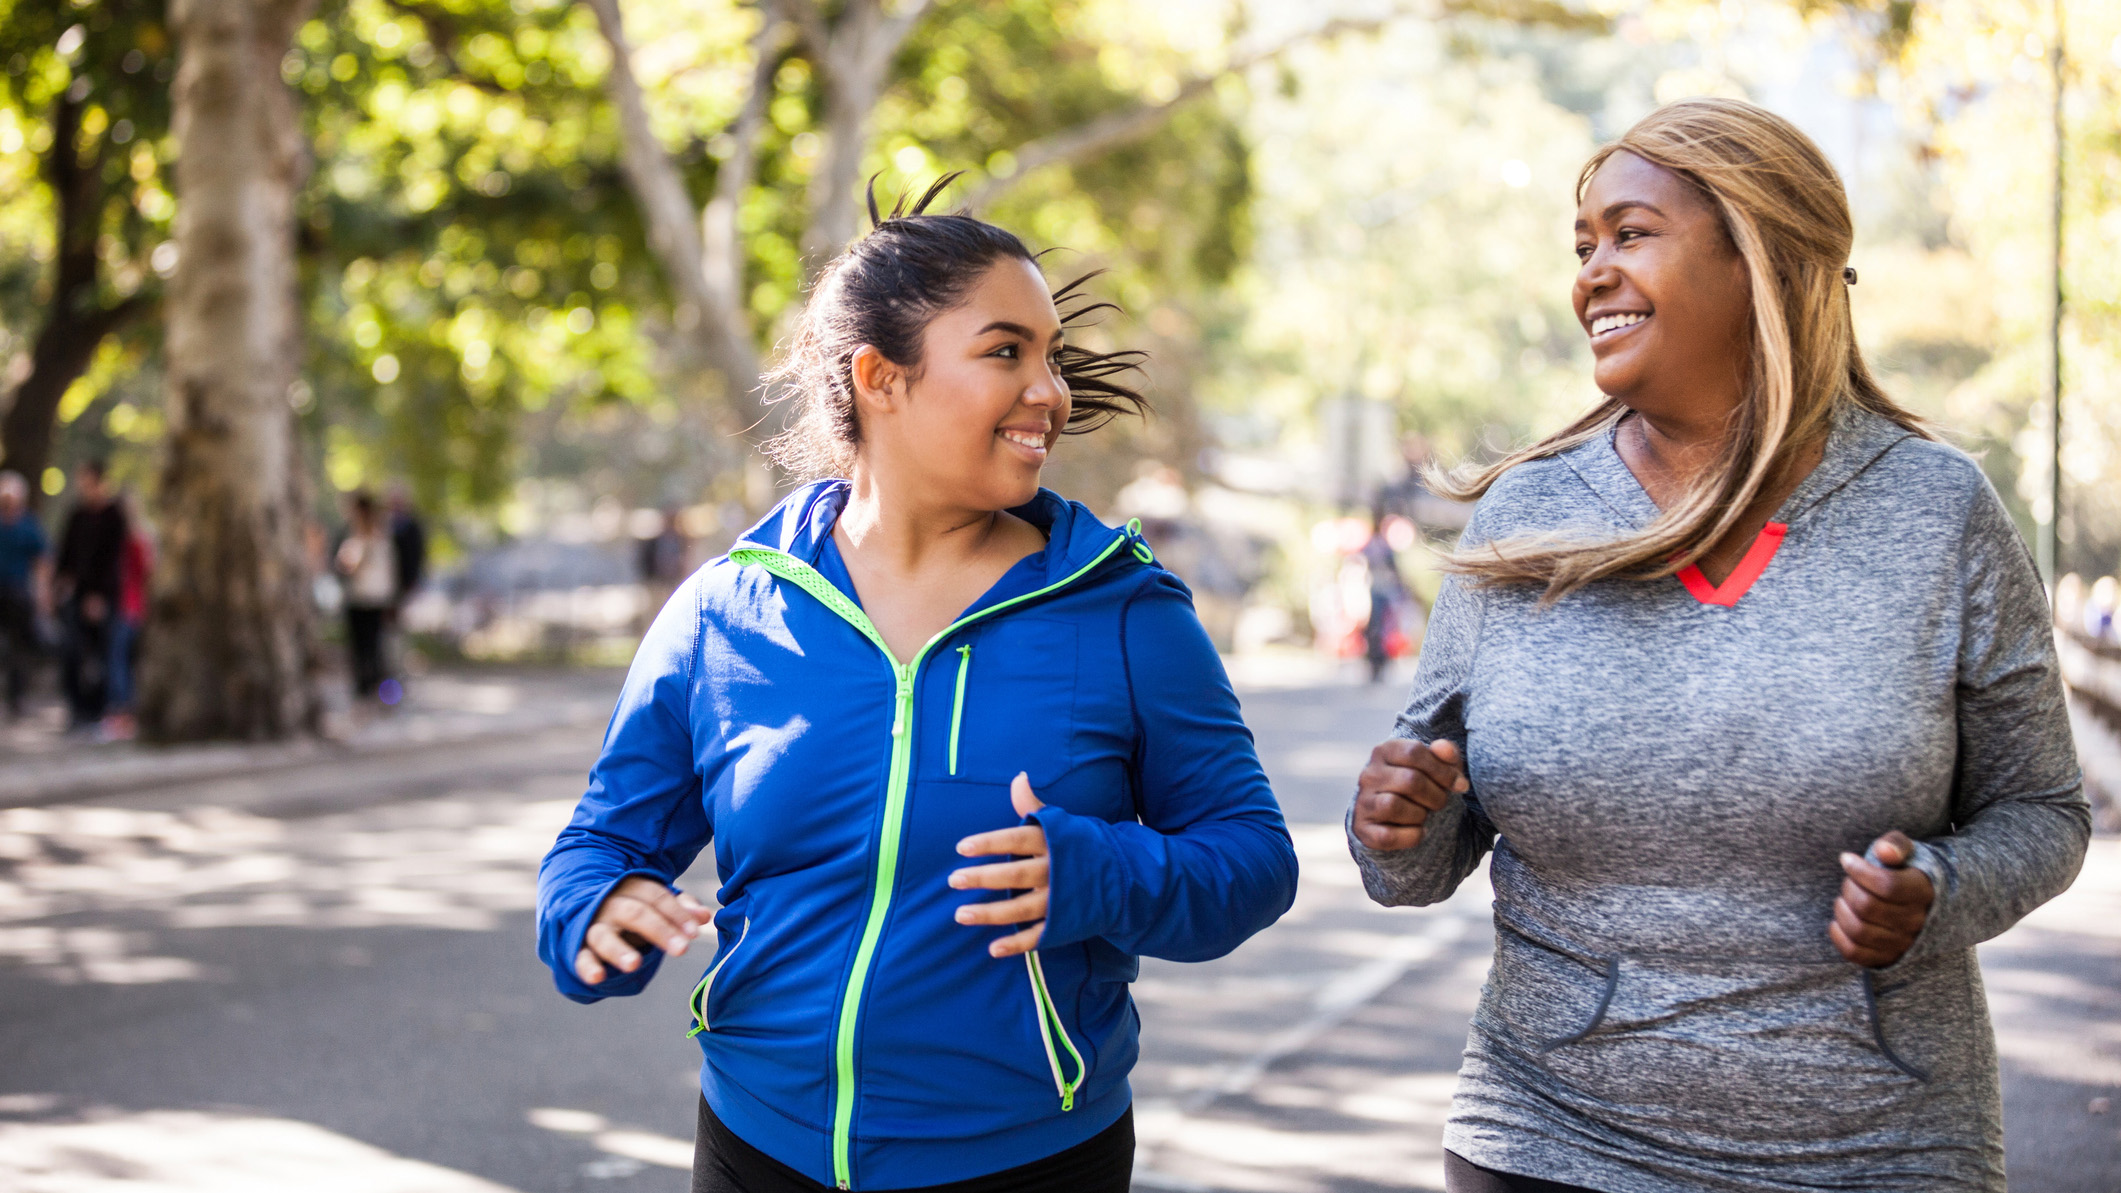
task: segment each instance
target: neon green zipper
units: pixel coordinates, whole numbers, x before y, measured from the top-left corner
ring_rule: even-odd
[[[1024,954],[1039,1021],[1041,1040],[1065,1112],[1072,1110],[1075,1094],[1087,1076],[1086,1065],[1070,1039],[1048,989],[1038,953],[1035,949]],[[1074,1063],[1075,1075],[1072,1080],[1064,1078],[1060,1061],[1053,1042],[1056,1037],[1065,1048]]]
[[[731,945],[729,950],[711,966],[696,985],[689,1001],[694,1014],[695,1026],[687,1032],[687,1038],[692,1038],[704,1031],[710,1030],[707,1014],[707,999],[715,978],[742,945],[748,933],[749,921],[748,916],[744,921],[738,940]]]
[[[870,908],[838,1014],[834,1052],[834,1120],[832,1150],[835,1183],[840,1190],[851,1189],[851,1127],[855,1094],[854,1045],[860,1008],[876,948],[892,901],[911,769],[914,685],[920,668],[934,646],[965,626],[1063,588],[1090,573],[1135,536],[1131,526],[1090,561],[1060,581],[961,618],[933,636],[909,662],[901,664],[859,607],[812,566],[778,549],[750,546],[733,548],[727,558],[740,565],[756,564],[809,593],[875,644],[894,673],[895,689],[892,751]],[[1063,1089],[1064,1109],[1072,1108],[1072,1090]]]
[[[957,774],[958,751],[964,699],[972,647],[968,644],[958,648],[961,659],[956,679],[948,753],[948,773],[953,776]]]

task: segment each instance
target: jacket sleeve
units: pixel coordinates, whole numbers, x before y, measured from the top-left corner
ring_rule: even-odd
[[[1912,864],[1929,876],[1936,894],[1927,919],[1914,944],[1894,968],[1923,957],[1966,949],[1998,935],[2069,886],[2083,862],[2090,835],[2090,815],[2066,710],[2045,594],[2029,554],[1994,492],[1983,482],[1970,512],[1962,560],[1962,604],[1957,689],[1958,748],[1950,833],[1918,842]]]
[[[1033,815],[1047,835],[1051,864],[1050,905],[1041,948],[1100,938],[1126,953],[1197,962],[1224,955],[1284,914],[1296,895],[1297,863],[1293,845],[1229,680],[1182,584],[1160,570],[1131,596],[1120,617],[1120,642],[1138,740],[1135,773],[1141,821],[1113,823],[1048,806]]]
[[[1446,900],[1493,846],[1497,831],[1480,809],[1476,791],[1451,795],[1445,806],[1427,817],[1421,841],[1406,851],[1375,851],[1354,836],[1352,799],[1346,818],[1348,844],[1371,900],[1386,906],[1425,906]],[[1425,633],[1410,699],[1396,721],[1395,736],[1425,742],[1449,740],[1469,759],[1465,714],[1466,694],[1481,631],[1486,596],[1462,576],[1446,578]]]
[[[587,986],[572,967],[594,915],[612,889],[628,876],[643,875],[671,885],[709,841],[711,828],[703,804],[689,709],[698,643],[700,577],[693,578],[664,606],[636,653],[587,786],[571,820],[541,864],[538,888],[538,951],[562,993],[580,1003],[640,992],[652,978],[664,953],[651,949],[632,975],[610,969],[603,984]]]

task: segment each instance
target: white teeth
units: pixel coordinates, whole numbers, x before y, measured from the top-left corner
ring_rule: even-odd
[[[1647,319],[1649,315],[1637,313],[1602,315],[1591,323],[1591,334],[1595,337],[1620,328],[1634,325]]]
[[[1047,444],[1044,436],[1021,432],[1009,431],[1001,431],[1002,436],[1009,441],[1034,450],[1042,451],[1046,450]]]

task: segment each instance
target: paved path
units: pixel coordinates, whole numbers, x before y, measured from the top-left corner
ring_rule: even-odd
[[[599,1190],[682,1191],[689,1157],[697,1052],[683,1037],[685,982],[584,1009],[558,998],[528,949],[535,861],[567,815],[596,742],[601,707],[500,736],[465,735],[446,744],[281,763],[244,776],[140,781],[103,795],[0,810],[0,1189],[37,1193],[104,1191],[487,1193]],[[1383,910],[1365,901],[1339,841],[1341,805],[1370,740],[1388,726],[1394,691],[1356,687],[1304,668],[1246,667],[1246,707],[1295,828],[1306,874],[1296,910],[1229,958],[1211,965],[1146,964],[1138,989],[1148,1044],[1137,1082],[1143,1189],[1341,1191],[1440,1189],[1438,1138],[1466,1025],[1492,942],[1479,883],[1444,908]],[[2084,881],[1983,954],[2005,1065],[2014,1191],[2109,1193],[2121,1188],[2121,1112],[2092,1113],[2121,1087],[2121,839],[2102,838]]]

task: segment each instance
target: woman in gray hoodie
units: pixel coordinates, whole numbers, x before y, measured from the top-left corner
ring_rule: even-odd
[[[1491,852],[1497,931],[1495,965],[1475,1016],[1444,1141],[1452,1191],[2004,1190],[1997,1060],[1973,948],[2069,885],[2090,834],[2039,578],[2006,513],[1978,466],[1881,393],[1856,348],[1849,311],[1851,220],[1840,180],[1814,144],[1786,121],[1739,101],[1699,99],[1662,107],[1589,163],[1578,189],[1576,310],[1592,344],[1603,402],[1563,432],[1468,478],[1457,495],[1480,499],[1433,615],[1409,704],[1364,771],[1349,819],[1350,845],[1373,899],[1392,905],[1441,901]]]

